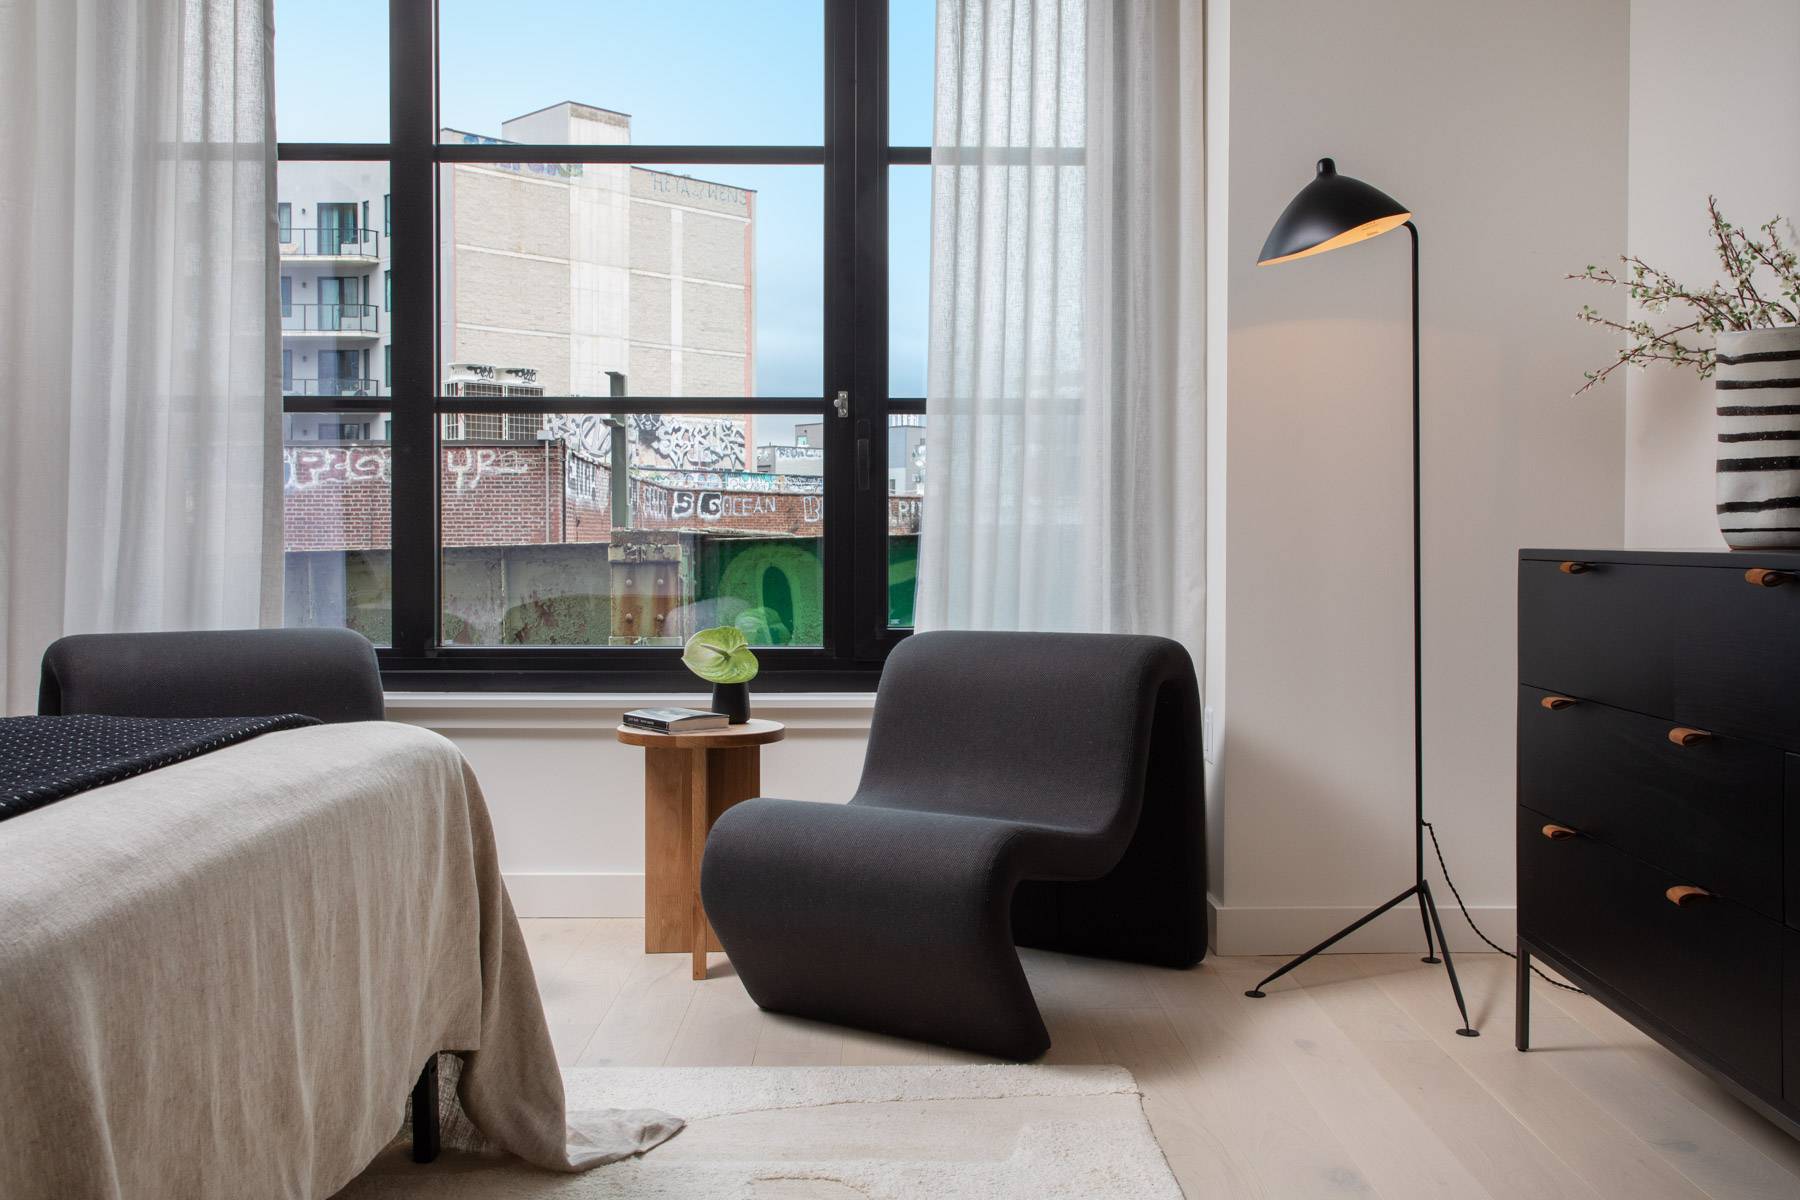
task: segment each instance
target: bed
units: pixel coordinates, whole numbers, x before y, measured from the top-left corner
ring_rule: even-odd
[[[474,777],[452,744],[428,731],[363,717],[379,717],[379,681],[367,643],[354,635],[263,631],[252,634],[149,635],[47,656],[43,711],[154,714],[307,712],[328,722],[268,734],[77,794],[0,823],[0,1197],[328,1198],[397,1135],[416,1085],[427,1142],[433,1125],[428,1064],[445,1063],[450,1078],[442,1099],[446,1141],[509,1151],[548,1169],[574,1171],[639,1152],[674,1134],[681,1122],[654,1112],[591,1114],[571,1123],[524,942],[502,883],[488,813]]]

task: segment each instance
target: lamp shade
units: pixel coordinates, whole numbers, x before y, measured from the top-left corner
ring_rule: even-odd
[[[1357,179],[1338,174],[1333,159],[1325,158],[1318,161],[1316,177],[1295,196],[1274,224],[1259,255],[1258,265],[1269,265],[1332,250],[1371,238],[1404,224],[1412,215],[1405,207],[1380,190]]]

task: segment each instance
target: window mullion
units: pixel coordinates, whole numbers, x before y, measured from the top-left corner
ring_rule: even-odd
[[[390,0],[390,195],[401,233],[390,250],[396,309],[391,318],[393,362],[392,520],[393,644],[397,656],[413,660],[435,651],[438,622],[438,535],[436,438],[434,408],[437,368],[435,307],[436,233],[436,5],[434,0]]]
[[[855,84],[854,286],[852,344],[855,348],[852,462],[855,513],[852,593],[853,653],[860,659],[880,658],[889,639],[887,628],[887,393],[889,369],[888,273],[888,49],[889,21],[887,0],[866,0],[856,5],[857,33],[854,55]]]
[[[859,286],[855,259],[856,229],[857,63],[855,54],[859,0],[825,0],[825,130],[824,285],[824,379],[827,402],[842,393],[858,402],[861,383],[856,371],[857,333],[854,306]],[[835,658],[853,657],[855,624],[856,502],[854,490],[854,410],[845,416],[836,405],[829,405],[825,419],[826,564],[825,643]]]

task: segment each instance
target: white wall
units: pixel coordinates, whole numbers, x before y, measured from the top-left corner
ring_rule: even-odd
[[[705,695],[512,695],[457,693],[389,693],[389,718],[434,729],[454,741],[473,765],[493,817],[502,869],[521,917],[641,916],[643,911],[643,751],[617,743],[614,732],[625,709],[661,705],[707,706]],[[753,695],[754,714],[786,723],[786,740],[761,748],[763,793],[802,800],[846,801],[859,779],[872,694],[823,695],[766,693]]]
[[[1710,192],[1718,197],[1726,219],[1753,228],[1777,213],[1800,222],[1800,4],[1795,0],[1718,0],[1705,6],[1675,0],[1632,0],[1631,15],[1629,251],[1682,279],[1702,284],[1720,276],[1709,242],[1705,201]],[[1660,369],[1630,372],[1626,382],[1628,432],[1626,538],[1632,546],[1725,548],[1714,517],[1714,436],[1711,386],[1693,374]]]
[[[1623,419],[1621,398],[1568,399],[1606,341],[1573,319],[1582,297],[1561,280],[1625,236],[1627,0],[1389,0],[1337,5],[1308,0],[1242,0],[1229,6],[1228,158],[1226,266],[1226,393],[1219,396],[1230,470],[1214,481],[1225,528],[1221,664],[1213,698],[1221,731],[1212,802],[1222,806],[1223,871],[1213,882],[1217,948],[1224,953],[1299,951],[1400,890],[1412,880],[1407,236],[1403,230],[1347,250],[1268,269],[1253,265],[1270,224],[1324,155],[1412,207],[1422,234],[1423,298],[1427,803],[1462,891],[1496,937],[1512,936],[1516,550],[1525,545],[1616,544],[1622,535]],[[1416,911],[1399,911],[1347,947],[1410,949],[1421,941]],[[1456,944],[1469,942],[1461,919],[1445,916]]]

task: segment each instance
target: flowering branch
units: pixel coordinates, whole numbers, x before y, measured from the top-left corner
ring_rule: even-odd
[[[1711,377],[1716,365],[1716,350],[1690,336],[1800,324],[1800,256],[1782,239],[1780,216],[1760,226],[1761,241],[1721,217],[1715,197],[1708,196],[1709,223],[1717,257],[1730,283],[1729,289],[1716,281],[1703,289],[1690,288],[1634,256],[1620,256],[1623,272],[1589,265],[1583,272],[1565,277],[1626,289],[1629,299],[1640,313],[1664,314],[1672,303],[1687,308],[1690,320],[1662,328],[1640,317],[1619,322],[1584,304],[1578,315],[1584,321],[1625,336],[1625,344],[1602,370],[1584,372],[1585,383],[1576,396],[1603,382],[1619,367],[1663,362],[1695,369],[1701,378]],[[1773,297],[1758,286],[1758,275],[1773,275]]]

